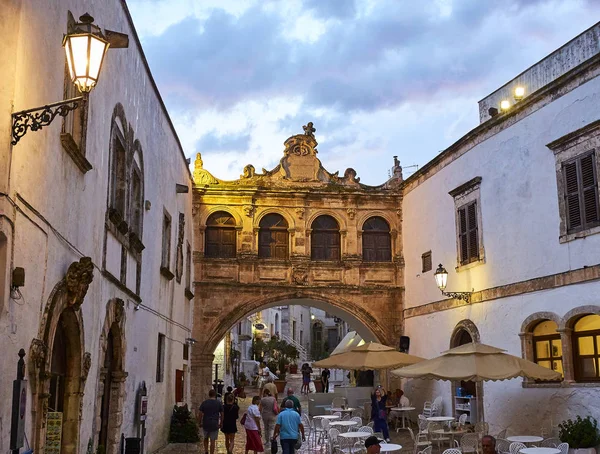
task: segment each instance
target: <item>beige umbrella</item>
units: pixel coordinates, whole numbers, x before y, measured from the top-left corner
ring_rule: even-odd
[[[470,343],[442,352],[441,356],[399,369],[393,370],[392,374],[406,378],[420,378],[459,381],[489,381],[504,380],[519,377],[526,377],[539,380],[558,380],[562,378],[559,373],[522,358],[508,354],[503,350],[488,345],[477,343]]]
[[[334,355],[322,360],[313,363],[313,367],[343,369],[350,370],[376,370],[387,369],[405,366],[417,363],[425,359],[399,352],[392,347],[373,342],[368,342],[347,352]]]

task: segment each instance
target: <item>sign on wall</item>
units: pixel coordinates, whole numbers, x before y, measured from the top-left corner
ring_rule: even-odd
[[[46,422],[46,440],[44,448],[45,454],[60,454],[61,450],[62,428],[63,412],[48,412]]]

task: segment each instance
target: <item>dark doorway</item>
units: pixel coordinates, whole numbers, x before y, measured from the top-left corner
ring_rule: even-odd
[[[113,330],[111,329],[108,334],[104,365],[102,373],[104,374],[104,382],[101,409],[101,425],[98,446],[102,446],[106,450],[108,442],[108,431],[110,410],[110,406],[112,382],[112,378],[114,367],[114,339]]]

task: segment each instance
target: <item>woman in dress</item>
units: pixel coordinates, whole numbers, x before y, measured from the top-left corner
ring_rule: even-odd
[[[269,443],[272,437],[278,412],[277,403],[275,397],[273,397],[271,391],[268,389],[264,389],[263,394],[264,397],[261,400],[259,408],[264,426],[264,433],[265,443]]]
[[[239,408],[235,401],[234,393],[227,393],[225,399],[223,423],[221,430],[225,435],[225,443],[227,454],[232,454],[234,450],[235,436],[237,432],[237,420],[239,416]]]
[[[371,394],[372,406],[371,418],[374,422],[374,426],[373,428],[374,432],[381,432],[386,442],[389,442],[389,430],[387,422],[387,411],[386,407],[387,397],[385,390],[380,386],[378,386],[373,394]]]
[[[254,451],[255,454],[259,452],[265,452],[261,438],[261,427],[260,425],[261,417],[258,405],[261,399],[260,396],[254,396],[252,400],[252,404],[249,406],[247,411],[244,425],[246,432],[246,439],[245,454],[248,454],[249,451]]]

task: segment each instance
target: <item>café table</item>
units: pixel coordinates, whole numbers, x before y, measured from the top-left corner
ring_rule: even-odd
[[[456,434],[457,435],[461,435],[467,433],[467,430],[462,428],[456,428],[458,429],[446,430],[441,429],[437,430],[434,430],[433,433],[438,434],[442,434],[450,435],[451,439],[451,445],[454,446],[454,442]]]
[[[543,437],[539,436],[520,435],[522,436],[513,436],[507,437],[507,440],[511,442],[518,442],[526,444],[529,443],[537,443],[543,441]]]
[[[358,431],[356,432],[351,432],[341,433],[337,436],[339,437],[350,440],[354,440],[358,441],[358,440],[367,438],[373,434],[369,432],[364,432]],[[344,452],[352,453],[353,452],[353,448],[351,445],[350,447],[344,448],[341,450]]]
[[[381,443],[380,446],[380,452],[390,452],[399,451],[402,449],[402,445],[390,443]]]
[[[340,416],[336,415],[317,415],[312,417],[314,418],[312,419],[322,419],[335,420],[340,419]]]
[[[455,418],[451,416],[435,416],[433,417],[429,417],[425,419],[430,422],[450,422],[455,420]]]
[[[560,454],[560,450],[556,448],[546,447],[531,447],[529,448],[524,448],[519,451],[520,453],[525,454]]]
[[[391,407],[390,410],[392,411],[403,412],[401,413],[402,425],[402,429],[406,428],[405,422],[406,418],[406,414],[405,412],[411,411],[417,409],[414,407]],[[396,427],[396,431],[400,430],[398,429],[400,428]]]
[[[345,430],[349,430],[350,426],[358,425],[358,421],[347,421],[343,420],[345,421],[334,421],[330,422],[330,427],[336,428],[339,427],[344,429]]]
[[[351,414],[357,408],[351,407],[344,408],[338,407],[333,407],[328,410],[333,413],[338,412],[342,413],[343,414],[347,413]]]

